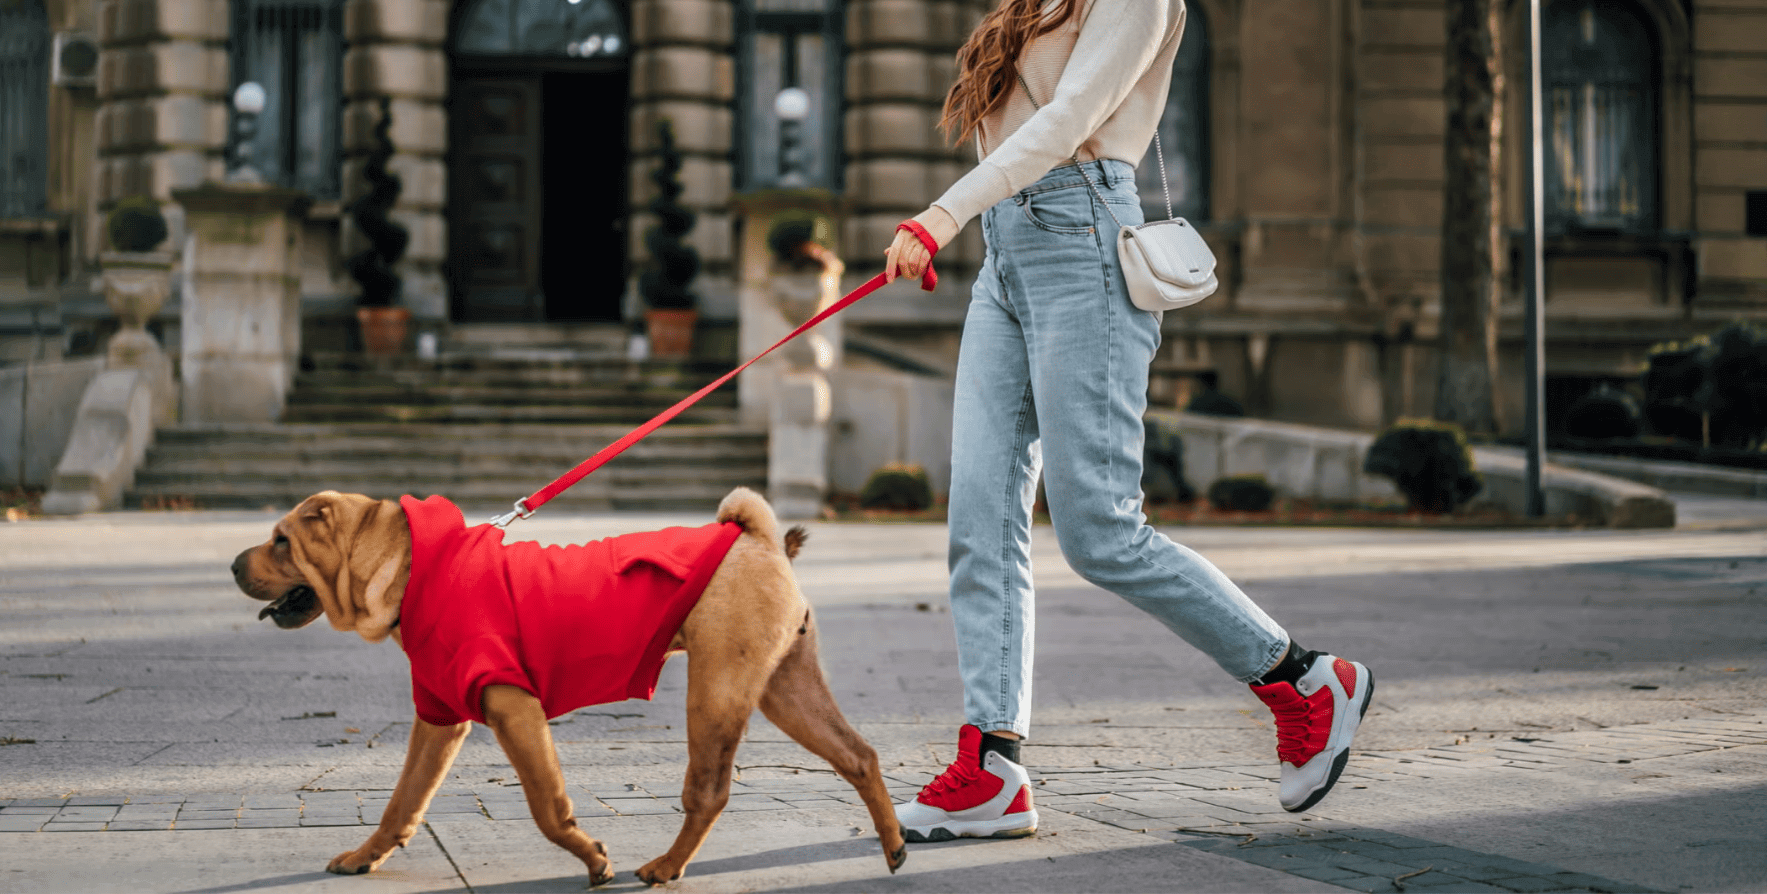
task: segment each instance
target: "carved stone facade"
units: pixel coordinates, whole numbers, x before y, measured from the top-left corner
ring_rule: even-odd
[[[618,84],[621,121],[584,125],[581,158],[595,178],[623,178],[625,208],[611,210],[605,236],[582,216],[530,214],[531,226],[583,228],[580,253],[558,249],[535,261],[545,240],[459,233],[464,203],[482,186],[464,162],[462,83],[498,84],[496,63],[460,55],[457,28],[468,0],[335,0],[343,9],[337,117],[341,195],[316,198],[305,225],[301,282],[312,332],[345,315],[353,295],[341,261],[360,247],[342,208],[365,188],[359,172],[380,98],[392,97],[394,161],[404,186],[393,214],[412,234],[402,263],[406,303],[438,328],[477,318],[461,302],[463,278],[493,260],[527,264],[546,289],[581,278],[597,295],[594,305],[529,304],[528,320],[616,319],[633,311],[628,285],[641,254],[657,120],[670,119],[686,156],[684,200],[700,217],[691,237],[706,265],[699,286],[709,318],[733,317],[745,114],[742,94],[754,56],[741,32],[752,10],[821,10],[838,24],[838,108],[821,110],[840,148],[833,188],[844,198],[839,250],[855,284],[875,268],[898,220],[921,209],[971,164],[971,149],[948,147],[934,127],[959,43],[990,4],[985,0],[609,0],[622,22],[619,51],[575,43],[549,61],[515,53],[509,69],[534,83],[534,114],[556,132],[562,105],[608,100],[594,84]],[[1207,33],[1207,219],[1199,221],[1223,262],[1223,291],[1195,309],[1166,316],[1167,345],[1156,368],[1156,401],[1176,401],[1173,384],[1206,372],[1257,412],[1291,420],[1366,428],[1431,407],[1442,177],[1443,0],[1193,0],[1193,14]],[[1767,317],[1767,236],[1744,223],[1767,214],[1767,0],[1623,0],[1648,35],[1654,208],[1648,233],[1580,230],[1548,245],[1548,371],[1567,383],[1627,376],[1653,342],[1711,330],[1735,317]],[[184,233],[172,192],[226,176],[239,0],[18,0],[43,4],[53,33],[94,34],[102,52],[94,84],[51,83],[43,156],[49,211],[39,218],[0,221],[0,358],[97,350],[82,334],[104,316],[95,283],[106,209],[123,196],[148,193],[166,204],[176,252]],[[937,294],[883,294],[853,309],[850,322],[880,345],[934,369],[950,364],[968,284],[981,259],[980,227],[971,227],[940,261],[945,284]],[[1505,306],[1503,390],[1512,427],[1520,410],[1520,301],[1511,293]],[[1506,214],[1520,222],[1516,102],[1510,102]],[[549,175],[512,202],[563,201],[564,181]],[[550,77],[613,71],[616,81],[561,80],[578,94],[547,92]],[[527,157],[535,163],[572,147],[542,144]],[[1547,151],[1581,145],[1569,135]]]

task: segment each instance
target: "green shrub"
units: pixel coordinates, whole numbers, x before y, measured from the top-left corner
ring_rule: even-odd
[[[112,249],[119,252],[150,252],[166,239],[168,231],[166,221],[156,200],[146,195],[137,195],[120,200],[108,216],[107,229]]]
[[[924,469],[917,465],[891,463],[879,469],[872,474],[864,486],[860,496],[861,508],[919,511],[931,508],[933,501],[930,481]]]
[[[1439,513],[1450,512],[1464,504],[1482,489],[1482,479],[1476,470],[1471,451],[1463,430],[1457,425],[1422,419],[1402,419],[1377,438],[1370,447],[1363,466],[1365,472],[1390,478],[1405,497],[1412,510]]]
[[[666,119],[658,122],[658,163],[650,178],[656,186],[656,195],[647,207],[659,221],[647,230],[644,241],[650,259],[639,275],[638,292],[649,307],[660,309],[693,309],[697,304],[697,296],[690,287],[700,271],[701,263],[698,251],[684,240],[697,221],[697,215],[679,201],[685,187],[679,179],[684,157],[677,147],[672,123]]]
[[[767,243],[776,262],[794,269],[818,270],[822,268],[821,261],[804,251],[805,246],[813,243],[825,247],[832,241],[830,224],[824,216],[808,211],[787,211],[776,216],[767,233]]]
[[[1661,344],[1652,348],[1641,381],[1645,396],[1645,414],[1656,433],[1698,443],[1724,447],[1749,448],[1760,446],[1767,437],[1767,327],[1738,321],[1718,331],[1682,342]]]
[[[1185,479],[1183,461],[1183,440],[1176,427],[1158,422],[1150,415],[1144,419],[1144,459],[1141,486],[1146,499],[1154,501],[1174,500],[1187,503],[1196,497],[1195,491]]]
[[[1211,505],[1219,511],[1259,512],[1269,509],[1275,498],[1275,490],[1261,474],[1246,474],[1225,477],[1214,482],[1208,489],[1208,498]]]
[[[1569,437],[1587,439],[1636,439],[1642,431],[1642,412],[1632,396],[1609,385],[1604,384],[1573,402],[1565,413],[1565,432]]]
[[[1214,388],[1210,387],[1194,395],[1185,406],[1185,412],[1218,417],[1242,417],[1247,415],[1242,404],[1230,396]]]

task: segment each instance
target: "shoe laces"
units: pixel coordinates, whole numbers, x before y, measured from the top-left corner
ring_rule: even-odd
[[[951,763],[944,772],[927,785],[926,790],[934,794],[942,794],[961,790],[973,784],[981,774],[979,763],[973,755],[960,754],[957,760]]]
[[[1299,765],[1306,752],[1307,736],[1311,728],[1312,702],[1306,699],[1297,699],[1291,702],[1271,706],[1278,737],[1278,759]]]

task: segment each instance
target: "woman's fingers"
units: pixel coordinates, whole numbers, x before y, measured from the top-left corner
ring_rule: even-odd
[[[886,281],[892,281],[897,276],[904,276],[917,279],[923,275],[930,257],[924,246],[912,234],[899,230],[891,246],[886,252]]]

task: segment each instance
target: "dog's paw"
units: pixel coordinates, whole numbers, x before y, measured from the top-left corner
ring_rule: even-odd
[[[651,886],[659,886],[678,879],[683,876],[683,867],[671,865],[666,855],[653,860],[639,869],[636,874],[640,880]]]
[[[384,861],[385,855],[378,855],[364,848],[338,855],[331,860],[327,867],[329,873],[344,875],[357,875],[371,873]]]

